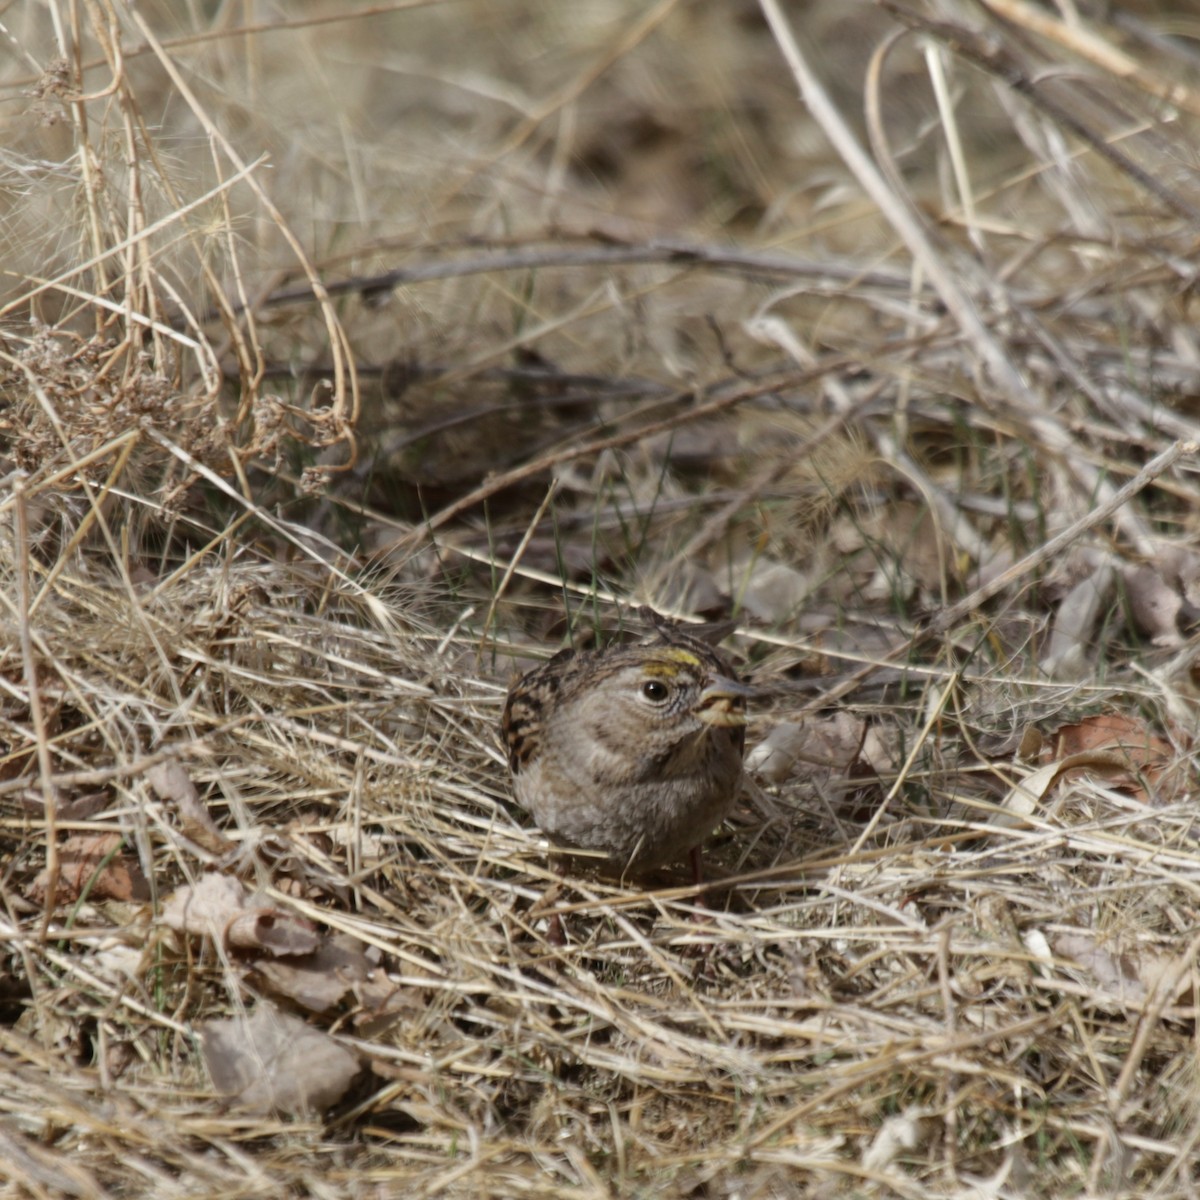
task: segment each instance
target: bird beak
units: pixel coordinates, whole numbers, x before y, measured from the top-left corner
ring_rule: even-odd
[[[709,725],[727,727],[745,726],[746,722],[746,701],[757,693],[755,689],[740,682],[719,676],[710,678],[701,693],[694,711],[699,720]]]

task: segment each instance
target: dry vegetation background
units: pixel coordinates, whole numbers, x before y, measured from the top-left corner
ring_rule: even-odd
[[[0,1187],[10,1196],[1195,1196],[1200,1193],[1200,832],[1196,824],[1199,346],[1192,313],[1200,229],[1200,19],[1191,3],[992,0],[430,2],[354,5],[45,0],[0,11],[0,603]],[[699,923],[683,871],[642,884],[553,879],[537,834],[511,801],[495,726],[511,672],[573,640],[618,636],[641,601],[686,619],[738,619],[727,646],[767,696],[753,714],[749,779],[734,821],[712,840],[712,918]],[[571,945],[546,944],[549,905],[564,911]]]

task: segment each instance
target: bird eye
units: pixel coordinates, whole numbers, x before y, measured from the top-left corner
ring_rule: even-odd
[[[669,692],[667,685],[661,681],[652,679],[644,682],[641,689],[643,696],[648,700],[655,703],[660,703],[668,698]]]

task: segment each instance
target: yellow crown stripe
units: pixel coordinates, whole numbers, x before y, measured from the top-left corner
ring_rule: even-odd
[[[654,658],[647,661],[642,665],[643,672],[648,675],[666,678],[674,678],[684,669],[703,669],[703,665],[696,655],[684,649],[672,647],[660,650],[656,648]]]
[[[659,652],[662,657],[671,659],[690,666],[701,666],[700,660],[692,651],[679,647],[668,647]]]

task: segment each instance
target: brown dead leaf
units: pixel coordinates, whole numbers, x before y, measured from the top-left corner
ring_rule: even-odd
[[[1085,673],[1089,662],[1087,650],[1097,621],[1106,607],[1115,577],[1112,567],[1103,561],[1094,571],[1074,584],[1059,603],[1052,623],[1049,641],[1040,662],[1041,667],[1051,678],[1077,678]]]
[[[150,888],[136,858],[120,851],[124,836],[117,832],[95,834],[79,834],[68,838],[58,849],[59,874],[56,886],[56,903],[73,902],[86,893],[91,898],[99,900],[144,901],[150,898]],[[44,900],[49,880],[47,871],[43,869],[31,886],[31,898],[39,903]]]
[[[792,566],[765,558],[757,558],[751,567],[748,581],[744,584],[740,596],[740,606],[744,611],[757,620],[769,625],[787,620],[799,610],[805,599],[814,589],[813,576]]]
[[[788,778],[806,742],[805,730],[802,723],[780,722],[746,755],[746,768],[771,783],[780,783]]]
[[[989,823],[1000,828],[1009,828],[1020,825],[1041,806],[1047,793],[1065,767],[1061,761],[1055,760],[1017,780],[1001,804],[1001,810],[992,815]]]
[[[1113,786],[1144,802],[1166,802],[1173,798],[1185,780],[1184,764],[1178,763],[1176,753],[1170,743],[1152,733],[1144,721],[1137,718],[1112,713],[1096,715],[1076,724],[1061,726],[1053,737],[1053,758],[1062,761],[1063,772],[1087,769],[1101,774]]]
[[[1178,628],[1178,618],[1184,602],[1178,587],[1171,585],[1156,566],[1145,564],[1124,571],[1124,579],[1131,615],[1139,631],[1151,637],[1154,644],[1169,647],[1180,646],[1184,640]]]
[[[265,952],[277,956],[310,955],[320,944],[320,937],[310,922],[298,915],[274,908],[251,906],[231,920],[226,928],[227,944],[235,949]]]
[[[309,922],[293,914],[247,897],[245,887],[234,877],[212,872],[202,877],[196,884],[182,887],[168,897],[163,906],[162,921],[169,927],[194,936],[206,936],[240,950],[262,951],[272,955],[296,955],[312,953],[319,944],[319,936]]]
[[[253,1112],[300,1116],[320,1114],[340,1100],[361,1068],[356,1056],[332,1037],[263,1001],[251,1016],[207,1021],[200,1029],[203,1057],[214,1086],[238,1107]]]
[[[1035,762],[1041,755],[1045,742],[1044,737],[1035,725],[1027,725],[1022,732],[1015,754],[1018,761],[1029,763]]]
[[[235,877],[218,873],[204,875],[196,884],[182,887],[167,897],[162,910],[162,921],[169,927],[185,933],[210,936],[217,940],[223,940],[225,925],[241,911],[245,903],[245,887]]]
[[[178,762],[163,762],[151,766],[146,773],[147,780],[163,802],[172,805],[179,817],[183,833],[208,851],[222,856],[235,846],[217,827],[185,769]]]
[[[361,943],[345,935],[337,935],[323,940],[311,954],[284,959],[261,960],[253,968],[264,987],[276,995],[282,996],[315,1013],[326,1012],[350,1000],[373,1012],[383,1009],[399,989],[387,977],[384,971],[370,960]]]
[[[1090,932],[1080,930],[1056,935],[1051,942],[1055,954],[1061,958],[1073,960],[1086,974],[1097,989],[1098,997],[1113,1001],[1122,1006],[1140,1010],[1164,983],[1171,986],[1171,995],[1166,998],[1168,1003],[1182,1002],[1196,986],[1195,969],[1185,971],[1180,978],[1170,979],[1177,966],[1177,956],[1144,947],[1121,948],[1114,940],[1104,945]]]
[[[840,711],[827,718],[812,718],[800,723],[780,722],[747,756],[747,767],[770,782],[779,783],[793,775],[809,778],[815,775],[845,774],[860,757],[866,734],[866,723],[845,711]]]

